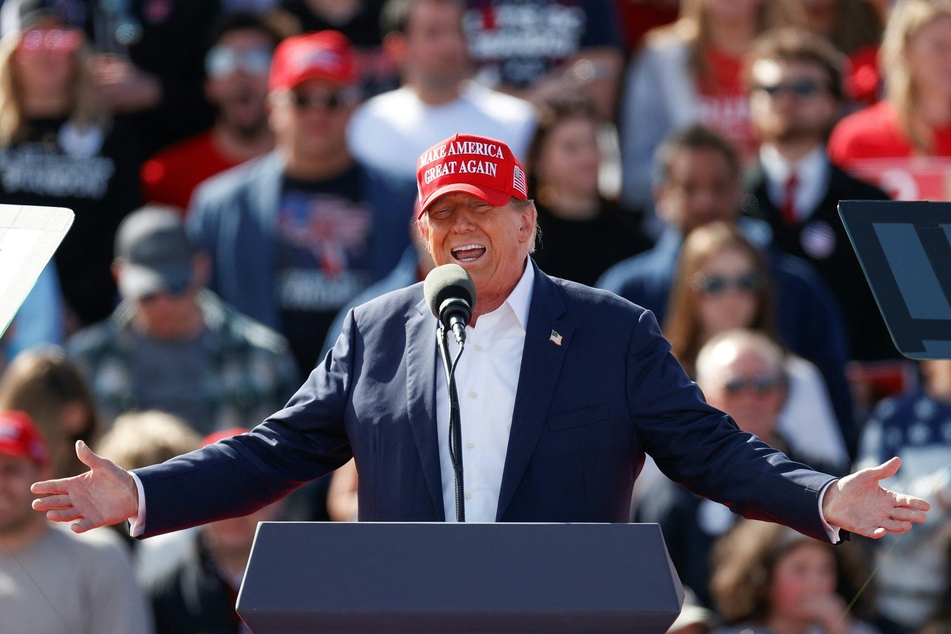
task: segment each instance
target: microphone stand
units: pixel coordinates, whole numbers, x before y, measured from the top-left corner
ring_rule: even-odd
[[[446,373],[447,384],[449,392],[450,408],[449,445],[455,480],[455,505],[457,522],[465,522],[463,460],[461,434],[461,419],[459,401],[454,376],[455,370],[464,348],[464,342],[460,342],[460,348],[454,360],[450,360],[450,355],[448,347],[448,333],[444,326],[440,323],[438,331],[438,343]]]

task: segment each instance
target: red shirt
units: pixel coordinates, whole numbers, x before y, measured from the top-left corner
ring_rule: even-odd
[[[918,154],[900,129],[896,112],[889,102],[883,101],[845,117],[836,125],[829,140],[828,149],[832,161],[840,166],[847,168],[856,160],[868,159],[913,157]],[[951,157],[951,126],[932,130],[934,146],[930,156],[943,157]]]
[[[706,52],[708,72],[702,72],[697,81],[699,118],[701,122],[719,131],[737,149],[744,165],[748,165],[754,156],[757,146],[754,129],[750,118],[749,101],[742,79],[743,57],[732,55],[723,50],[711,47]]]
[[[144,195],[147,202],[171,205],[179,208],[184,213],[187,209],[193,190],[204,180],[240,163],[224,157],[213,143],[210,131],[173,145],[157,153],[141,167],[140,176]]]

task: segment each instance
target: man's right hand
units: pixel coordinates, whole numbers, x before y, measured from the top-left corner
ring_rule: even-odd
[[[30,490],[35,494],[45,496],[33,500],[33,509],[46,513],[48,519],[59,522],[74,522],[71,527],[74,532],[80,533],[99,527],[114,524],[138,516],[138,493],[133,477],[114,463],[95,454],[81,439],[76,445],[77,456],[91,470],[78,476],[34,483]]]

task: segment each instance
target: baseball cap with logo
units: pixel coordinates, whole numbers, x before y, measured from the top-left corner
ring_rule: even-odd
[[[325,30],[286,38],[278,45],[273,57],[269,79],[269,90],[274,91],[291,89],[303,82],[312,79],[322,79],[345,86],[353,84],[357,78],[357,67],[355,54],[347,37],[338,31]]]
[[[123,264],[117,281],[121,295],[128,299],[137,299],[165,291],[176,296],[186,290],[192,277],[192,259],[194,250],[186,235],[181,214],[175,209],[158,205],[149,205],[133,212],[122,221],[116,235],[115,256]]]
[[[30,416],[23,411],[0,411],[0,454],[29,459],[37,465],[42,466],[46,465],[48,460],[48,454],[45,442]]]
[[[417,163],[418,205],[417,217],[421,216],[435,199],[448,193],[459,192],[469,193],[495,206],[505,205],[512,198],[527,200],[527,177],[518,160],[506,144],[491,138],[466,134],[457,134],[433,146],[421,155]]]

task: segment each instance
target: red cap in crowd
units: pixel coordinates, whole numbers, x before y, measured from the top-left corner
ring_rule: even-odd
[[[215,443],[220,440],[242,434],[251,430],[239,427],[233,427],[227,429],[211,433],[203,439],[200,447],[204,447]]]
[[[23,412],[17,411],[2,411],[0,415],[0,453],[16,457],[29,459],[41,467],[47,464],[48,454],[45,442],[30,416]]]
[[[504,206],[512,197],[523,200],[527,199],[527,177],[518,160],[506,144],[491,138],[465,134],[458,134],[433,146],[421,155],[417,164],[417,179],[419,195],[418,218],[422,215],[436,198],[448,193],[461,192],[469,193],[494,206]]]
[[[321,79],[346,86],[354,83],[357,78],[357,68],[356,59],[349,40],[341,33],[332,29],[290,37],[282,41],[275,50],[270,70],[269,83],[269,91],[291,89],[303,82],[312,79]]]

